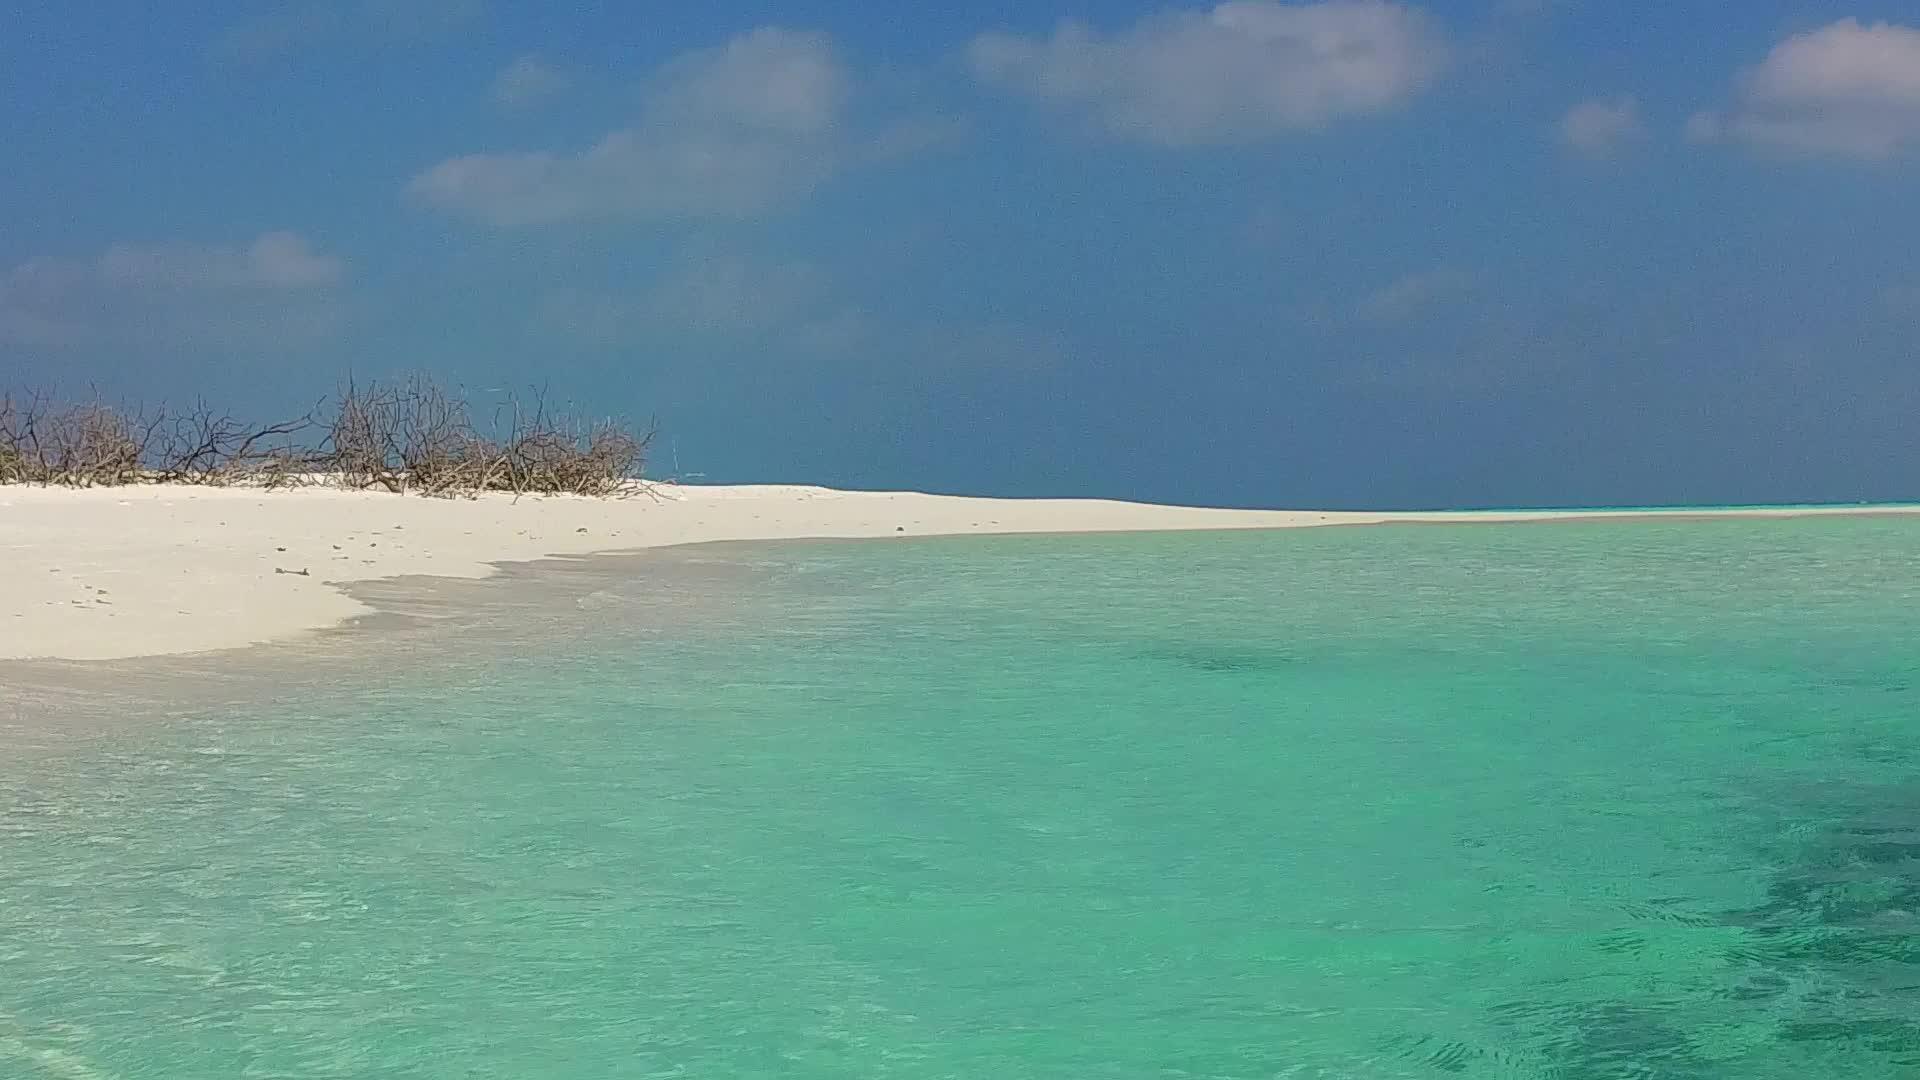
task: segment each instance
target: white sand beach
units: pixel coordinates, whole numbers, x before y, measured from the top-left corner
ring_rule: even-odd
[[[713,541],[1304,527],[1399,522],[1504,522],[1593,516],[1590,512],[1416,513],[1215,510],[1094,500],[968,498],[905,492],[853,492],[803,486],[658,486],[646,494],[603,500],[567,497],[443,499],[314,488],[278,491],[160,486],[84,489],[0,486],[0,659],[92,660],[195,653],[272,641],[339,624],[369,610],[334,586],[406,575],[484,578],[500,563]],[[1725,512],[1769,516],[1864,512],[1859,507]],[[1920,513],[1920,508],[1888,508],[1873,512]]]

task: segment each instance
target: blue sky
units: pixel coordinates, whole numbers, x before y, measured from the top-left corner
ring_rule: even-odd
[[[538,380],[593,410],[660,420],[656,474],[1013,494],[1086,494],[1235,504],[1357,506],[1573,505],[1920,498],[1920,21],[1909,4],[1558,0],[1026,4],[538,5],[479,0],[133,4],[15,0],[0,47],[0,380],[143,397],[211,395],[260,411],[302,408],[341,378],[430,369],[479,396]]]

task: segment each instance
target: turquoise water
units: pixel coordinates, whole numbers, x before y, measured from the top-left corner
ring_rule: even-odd
[[[752,582],[744,599],[670,627],[621,617],[666,580],[646,575],[592,599],[593,634],[499,661],[413,659],[391,685],[152,724],[0,767],[0,1077],[376,1077],[1851,1078],[1920,1076],[1920,521],[1829,519],[1316,530],[1279,533],[887,542],[702,549]]]

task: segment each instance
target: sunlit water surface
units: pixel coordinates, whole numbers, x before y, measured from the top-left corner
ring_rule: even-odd
[[[621,615],[662,583],[642,576],[589,599],[594,632],[479,665],[425,665],[385,686],[145,724],[59,751],[0,761],[0,1076],[62,1078],[336,1077],[1469,1078],[1887,1078],[1920,1076],[1920,521],[1830,519],[1314,530],[1267,533],[720,547],[701,557],[756,575],[750,598],[677,627]]]

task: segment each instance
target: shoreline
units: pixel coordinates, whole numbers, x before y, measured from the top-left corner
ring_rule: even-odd
[[[499,665],[546,653],[556,642],[591,641],[634,633],[700,634],[708,626],[752,616],[751,601],[761,593],[758,561],[714,556],[713,549],[742,546],[719,542],[499,563],[490,577],[407,575],[345,584],[337,587],[365,610],[337,624],[267,641],[214,650],[107,659],[0,659],[0,747],[13,754],[126,730],[129,717],[182,719],[245,712],[268,700],[296,710],[444,682],[456,684],[485,680]],[[600,601],[609,594],[617,599],[611,609]],[[618,614],[618,625],[605,621],[610,610]]]
[[[309,488],[278,491],[157,486],[83,489],[0,487],[0,556],[8,565],[8,587],[0,598],[0,661],[71,663],[214,654],[350,628],[388,609],[374,600],[382,583],[400,580],[483,581],[510,574],[519,563],[630,555],[711,543],[1305,528],[1362,525],[1497,524],[1647,520],[1690,521],[1920,515],[1920,506],[1849,506],[1406,512],[1211,509],[1097,500],[1000,499],[901,492],[858,492],[794,485],[661,486],[614,500],[561,497],[442,499]]]

